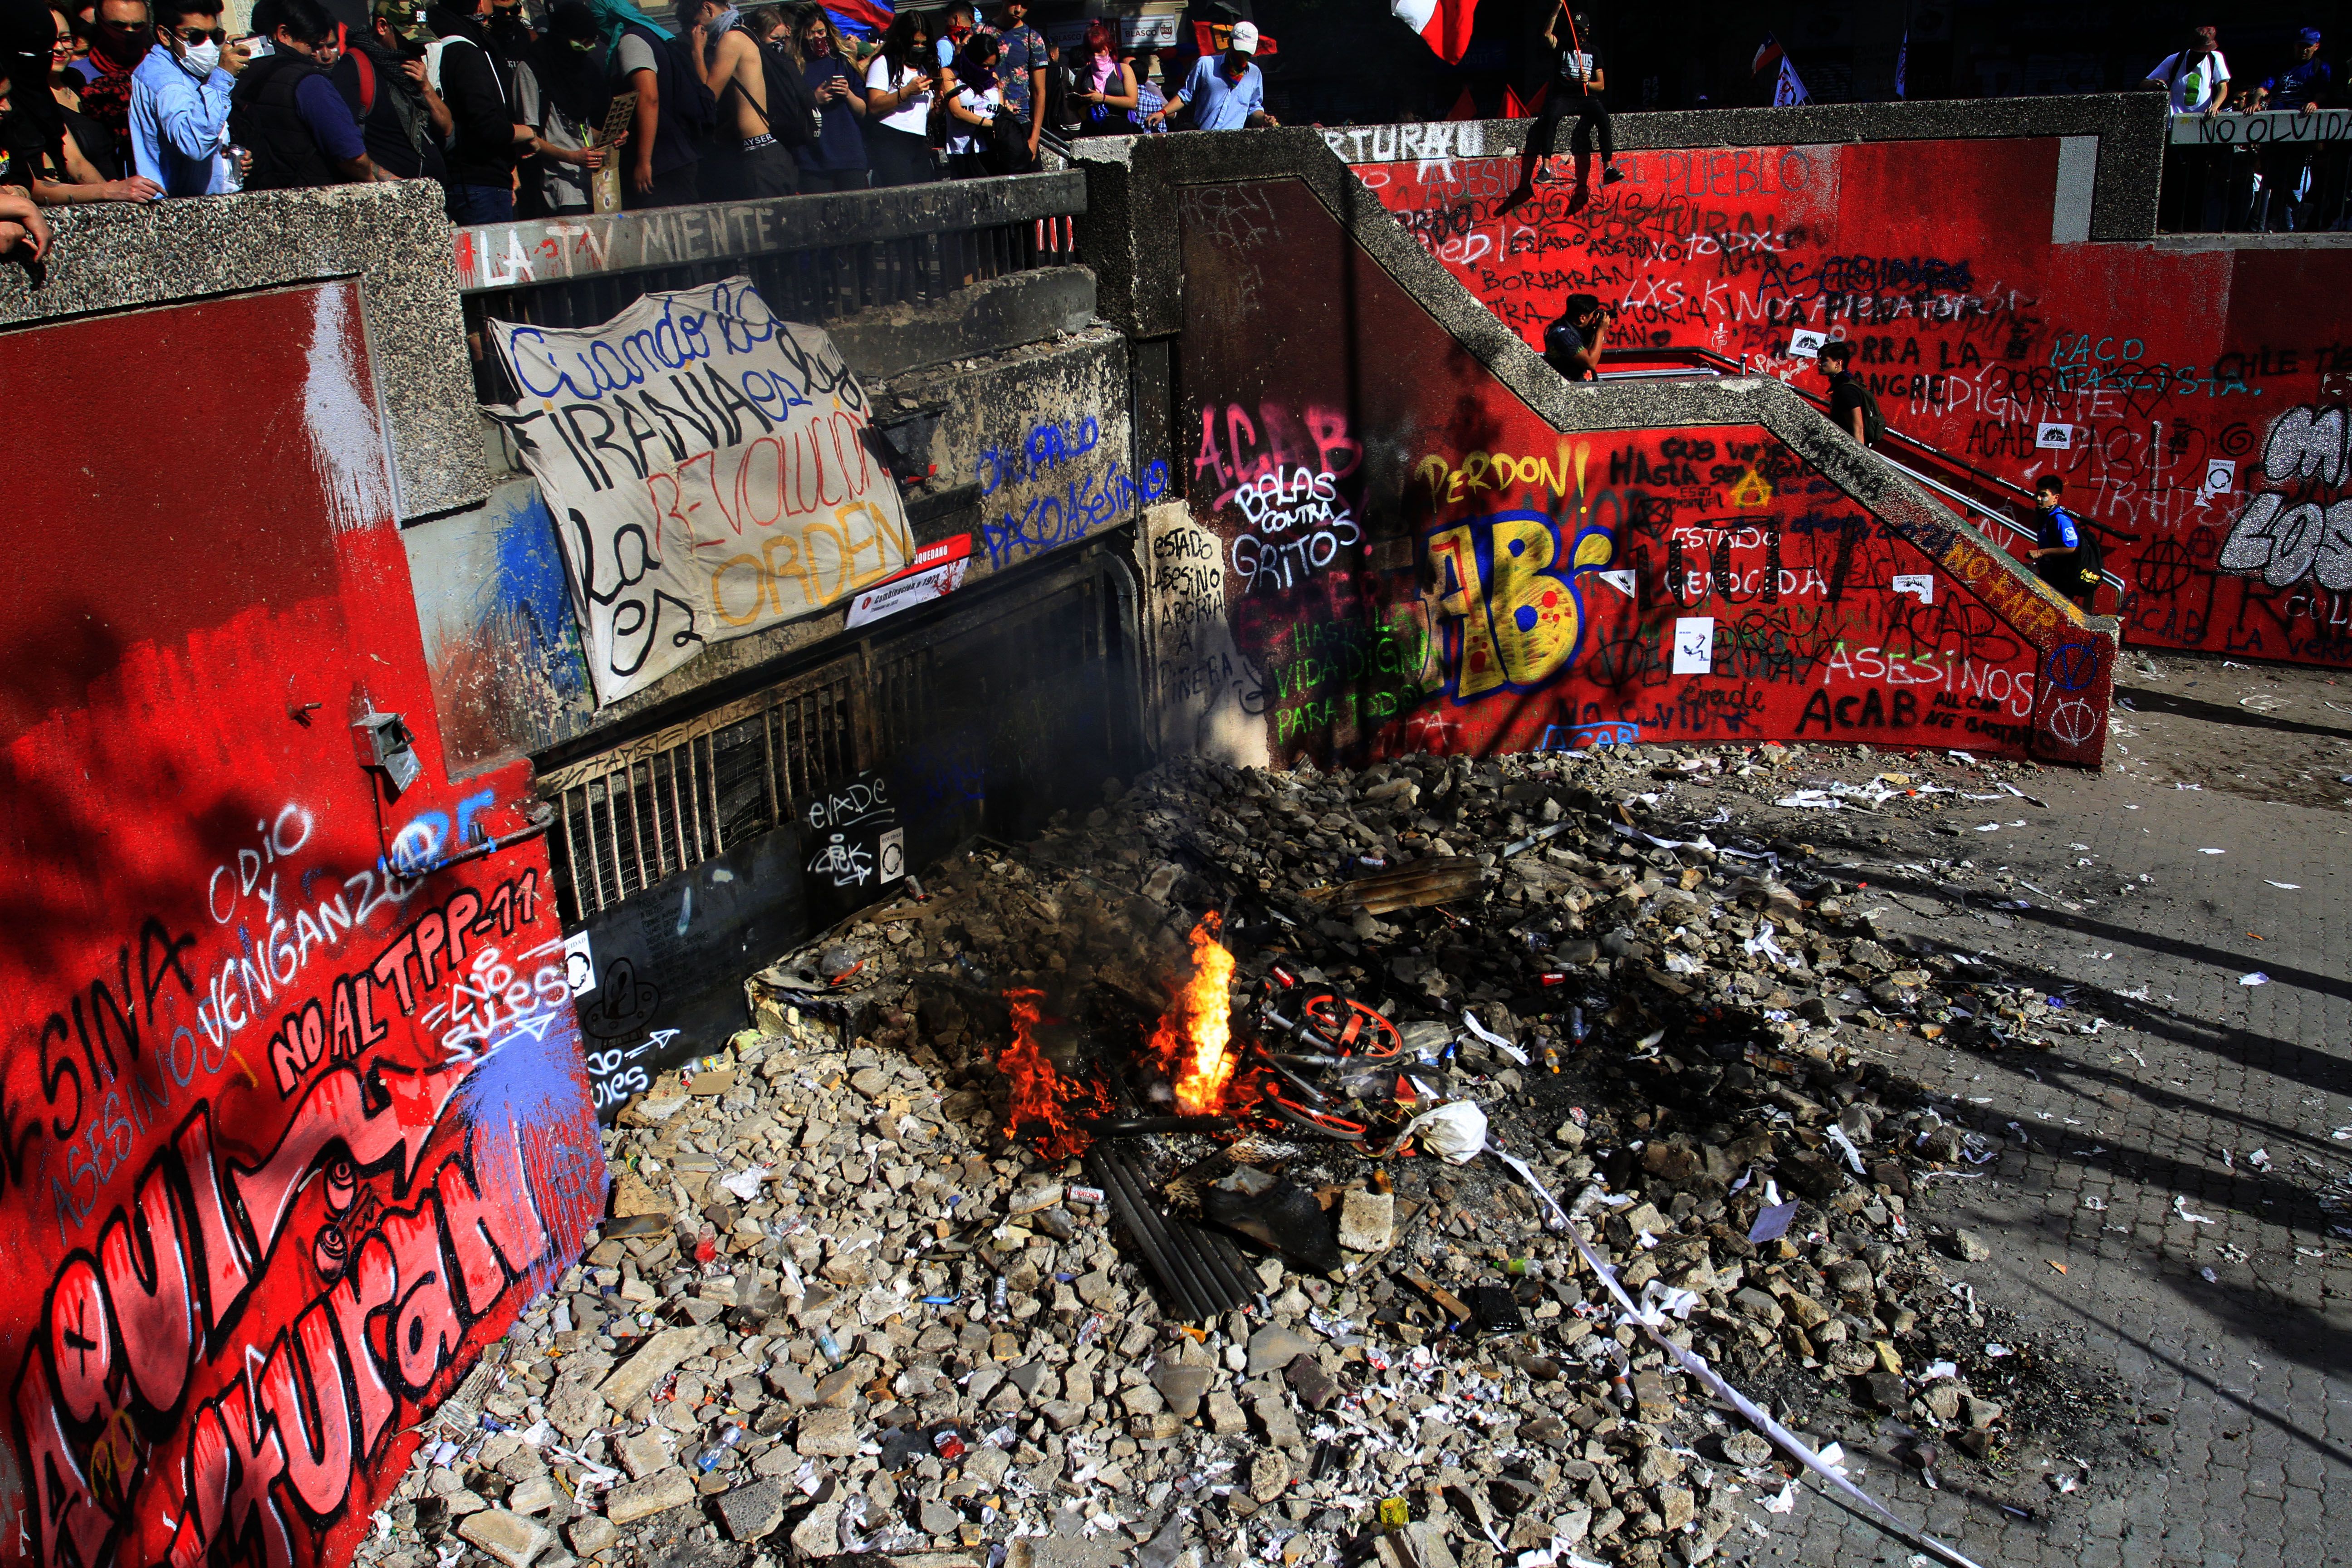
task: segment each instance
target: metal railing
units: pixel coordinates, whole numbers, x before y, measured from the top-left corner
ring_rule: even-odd
[[[474,362],[477,396],[485,403],[511,403],[518,394],[484,340],[487,318],[557,327],[583,327],[604,321],[646,293],[695,287],[738,272],[749,275],[775,312],[796,321],[822,323],[886,306],[934,301],[972,283],[1076,260],[1075,216],[1086,209],[1085,176],[1076,170],[910,186],[474,226],[457,230],[454,257]]]
[[[2158,227],[2168,233],[2248,232],[2311,233],[2352,229],[2352,108],[2173,115],[2163,170]]]
[[[2022,520],[2035,509],[2033,493],[2011,480],[1952,456],[1931,444],[1888,426],[1876,453],[1925,489],[1968,514],[1995,525],[1991,537],[2016,558],[2018,542],[2029,551],[2038,543],[2038,531]],[[1697,375],[1723,376],[1750,374],[1746,363],[1701,347],[1635,347],[1612,356],[1620,363],[1668,362],[1661,365],[1604,373],[1604,379],[1663,379]],[[2102,570],[2102,581],[2114,589],[2120,608],[2129,592],[2127,582],[2113,572]],[[2137,542],[2137,536],[2120,532],[2085,518],[2078,521],[2117,542]],[[1809,389],[1786,383],[1793,392],[1826,414],[1827,399]]]
[[[782,824],[798,802],[854,776],[872,747],[859,739],[864,649],[593,757],[541,773],[535,787],[557,809],[551,841],[564,919],[575,922]]]

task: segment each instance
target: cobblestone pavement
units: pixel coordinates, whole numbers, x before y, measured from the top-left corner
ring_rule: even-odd
[[[2115,765],[2104,775],[2047,771],[2026,782],[2048,809],[2011,799],[1997,831],[1979,832],[1993,808],[1955,806],[1941,827],[1849,817],[1786,826],[1908,917],[1896,926],[2037,983],[2108,1026],[2043,1053],[1947,1051],[1911,1036],[1899,1065],[1936,1090],[1963,1100],[2003,1151],[1976,1179],[1939,1182],[1914,1205],[1918,1218],[1977,1229],[1994,1247],[1986,1263],[1946,1266],[2038,1330],[2078,1338],[2087,1387],[2109,1390],[2116,1411],[2081,1456],[2021,1443],[2013,1484],[2000,1497],[1929,1490],[1866,1427],[1829,1432],[1864,1465],[1862,1485],[1983,1565],[2334,1565],[2352,1558],[2352,955],[2344,912],[2352,889],[2352,814],[2175,784]],[[1907,1547],[1815,1494],[1766,1539],[1726,1541],[1734,1560],[1851,1563],[1916,1562]],[[1925,865],[1933,857],[2008,868],[2042,891],[2030,910],[1998,910]],[[2214,706],[2199,739],[2223,772],[2239,736],[2228,707]],[[2315,756],[2339,752],[2352,720],[2312,738]],[[2082,1478],[2071,1495],[2056,1489],[2061,1472]]]

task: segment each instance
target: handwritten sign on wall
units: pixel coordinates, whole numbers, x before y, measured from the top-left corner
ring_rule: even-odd
[[[747,279],[735,277],[690,289],[648,294],[601,326],[573,331],[491,320],[488,327],[521,395],[516,405],[489,411],[513,434],[555,517],[600,705],[637,691],[689,660],[705,647],[813,612],[893,576],[915,552],[895,482],[866,444],[871,413],[863,389],[823,330],[778,320]]]

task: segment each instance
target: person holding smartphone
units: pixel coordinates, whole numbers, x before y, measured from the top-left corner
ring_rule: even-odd
[[[796,149],[803,192],[861,190],[870,184],[869,160],[862,122],[867,111],[867,100],[861,90],[862,77],[854,72],[847,59],[845,42],[822,5],[811,3],[799,5],[791,16],[800,47],[803,77],[821,111],[822,132],[815,142]]]
[[[927,140],[938,84],[927,20],[919,11],[899,10],[885,33],[882,47],[867,64],[867,123],[864,132],[876,186],[934,183],[940,176]]]

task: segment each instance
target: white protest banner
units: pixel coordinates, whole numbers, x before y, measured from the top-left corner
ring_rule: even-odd
[[[513,406],[488,410],[512,435],[555,516],[600,705],[642,689],[690,659],[705,647],[818,610],[898,574],[915,552],[895,480],[866,444],[870,408],[862,388],[823,330],[779,321],[746,278],[735,277],[690,289],[648,294],[600,327],[574,331],[491,320],[487,325],[522,396]]]

